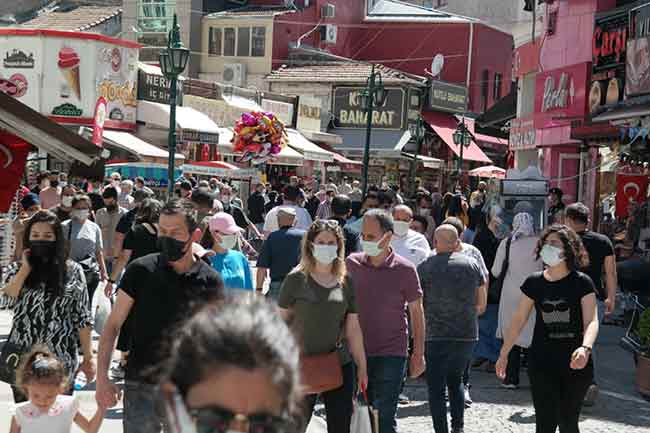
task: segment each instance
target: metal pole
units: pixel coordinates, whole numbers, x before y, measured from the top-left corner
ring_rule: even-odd
[[[416,134],[416,149],[410,164],[409,177],[408,177],[410,184],[410,193],[411,197],[415,196],[415,179],[417,167],[417,158],[421,151],[421,147],[423,139],[421,132],[422,122],[420,116],[417,121]]]
[[[366,139],[364,148],[363,171],[362,194],[365,198],[368,186],[369,157],[372,122],[372,119],[374,100],[375,72],[375,66],[373,63],[367,87],[367,101],[366,112],[367,116],[366,133]]]
[[[174,179],[175,165],[176,141],[176,104],[177,82],[177,76],[172,76],[170,79],[170,118],[168,140],[168,200],[173,197],[175,178]]]

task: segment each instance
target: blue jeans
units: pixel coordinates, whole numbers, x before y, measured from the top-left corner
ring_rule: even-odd
[[[496,338],[496,332],[498,324],[498,304],[488,304],[485,313],[479,317],[479,340],[474,349],[474,358],[485,358],[492,362],[497,362],[502,344],[501,341]]]
[[[281,287],[282,285],[282,281],[278,281],[276,282],[270,282],[269,289],[267,293],[267,298],[268,298],[276,302],[278,301]]]
[[[464,402],[463,373],[472,355],[475,342],[440,340],[426,342],[425,354],[427,366],[426,376],[428,388],[430,411],[436,433],[449,433],[445,395],[445,388],[448,388],[452,426],[452,431],[458,431],[464,429]]]
[[[391,356],[371,356],[367,358],[368,378],[368,398],[375,409],[379,410],[379,433],[395,433],[397,425],[395,418],[402,381],[405,373],[407,361],[407,357]]]
[[[124,402],[123,429],[124,433],[160,433],[166,423],[162,401],[159,397],[159,393],[156,386],[131,381],[127,381],[124,386]],[[164,431],[169,431],[166,427]]]

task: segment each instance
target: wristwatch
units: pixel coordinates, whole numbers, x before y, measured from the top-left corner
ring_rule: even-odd
[[[116,281],[112,279],[110,279],[109,277],[108,282],[112,284],[116,284]]]
[[[592,351],[592,347],[586,346],[587,345],[582,345],[581,348],[585,349],[590,355]]]

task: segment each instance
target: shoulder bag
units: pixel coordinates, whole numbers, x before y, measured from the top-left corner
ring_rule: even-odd
[[[20,363],[22,356],[26,353],[26,349],[22,346],[11,342],[11,338],[15,331],[15,325],[11,331],[9,337],[2,347],[0,354],[0,381],[4,382],[11,385],[14,385],[16,381],[16,371]]]
[[[501,271],[498,277],[492,280],[488,289],[488,304],[499,304],[503,287],[503,283],[509,267],[510,248],[511,246],[512,237],[509,237],[506,242],[506,252],[504,260]]]
[[[91,255],[77,262],[82,268],[86,280],[86,284],[89,292],[90,300],[92,300],[92,296],[100,281],[100,267],[95,257]],[[72,233],[72,220],[70,220],[68,228],[68,251],[71,251]]]
[[[335,350],[329,353],[306,356],[302,356],[301,361],[301,370],[302,390],[305,395],[316,394],[340,388],[343,384],[343,380],[341,363],[338,351]]]

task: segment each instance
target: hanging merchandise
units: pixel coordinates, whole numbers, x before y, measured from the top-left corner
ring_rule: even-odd
[[[0,212],[7,212],[10,207],[20,183],[25,167],[28,153],[32,148],[31,144],[8,132],[0,131],[0,167],[3,174],[0,178]]]
[[[256,112],[242,113],[241,118],[237,121],[233,131],[234,133],[232,141],[235,153],[244,153],[239,159],[240,162],[250,162],[255,165],[263,163],[273,159],[286,145],[288,137],[283,122],[271,112]]]

